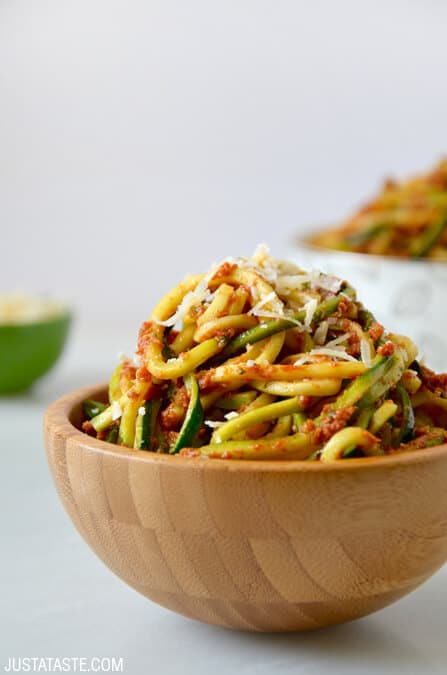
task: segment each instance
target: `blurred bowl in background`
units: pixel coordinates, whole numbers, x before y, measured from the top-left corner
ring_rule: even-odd
[[[447,287],[447,264],[428,260],[417,260],[397,258],[319,248],[310,244],[306,235],[302,235],[295,240],[288,257],[304,269],[316,269],[343,278],[355,287],[359,299],[388,330],[409,336],[419,347],[421,357],[425,356],[428,367],[441,372],[447,371],[447,311],[445,307],[445,294]]]
[[[52,300],[25,296],[12,295],[0,297],[0,394],[8,394],[22,391],[28,388],[54,365],[62,353],[69,330],[71,315],[67,307]]]

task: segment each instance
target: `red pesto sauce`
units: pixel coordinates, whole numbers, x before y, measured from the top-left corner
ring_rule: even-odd
[[[395,348],[394,344],[390,341],[387,341],[377,349],[377,353],[381,355],[382,356],[391,356],[394,354]]]

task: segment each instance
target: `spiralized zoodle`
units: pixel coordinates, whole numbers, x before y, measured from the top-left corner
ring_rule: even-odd
[[[381,255],[388,255],[409,258],[428,258],[440,261],[447,261],[447,159],[440,163],[431,172],[400,183],[392,180],[386,181],[382,190],[376,197],[338,227],[328,229],[320,232],[310,238],[310,243],[319,247]]]
[[[132,359],[124,358],[114,371],[109,388],[109,406],[95,401],[83,402],[87,419],[83,429],[101,439],[139,450],[212,458],[314,460],[323,462],[362,456],[375,456],[424,448],[445,442],[447,435],[447,375],[436,375],[417,361],[417,347],[405,336],[388,333],[356,299],[355,291],[344,281],[318,272],[306,273],[293,264],[273,259],[264,245],[259,247],[252,258],[229,259],[213,267],[206,275],[189,276],[162,299],[140,331],[136,353]]]

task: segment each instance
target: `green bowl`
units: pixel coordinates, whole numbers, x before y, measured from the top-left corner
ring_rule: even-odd
[[[71,318],[68,312],[40,322],[23,324],[0,324],[0,395],[22,391],[30,387],[33,382],[49,370],[56,362],[61,354],[66,341]]]

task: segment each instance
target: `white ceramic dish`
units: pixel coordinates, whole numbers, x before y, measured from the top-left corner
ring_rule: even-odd
[[[359,300],[366,306],[387,329],[410,337],[419,347],[421,356],[425,357],[427,366],[437,371],[447,372],[447,264],[424,260],[411,260],[317,248],[306,242],[306,236],[298,238],[288,256],[305,269],[318,269],[347,280],[356,288]]]

